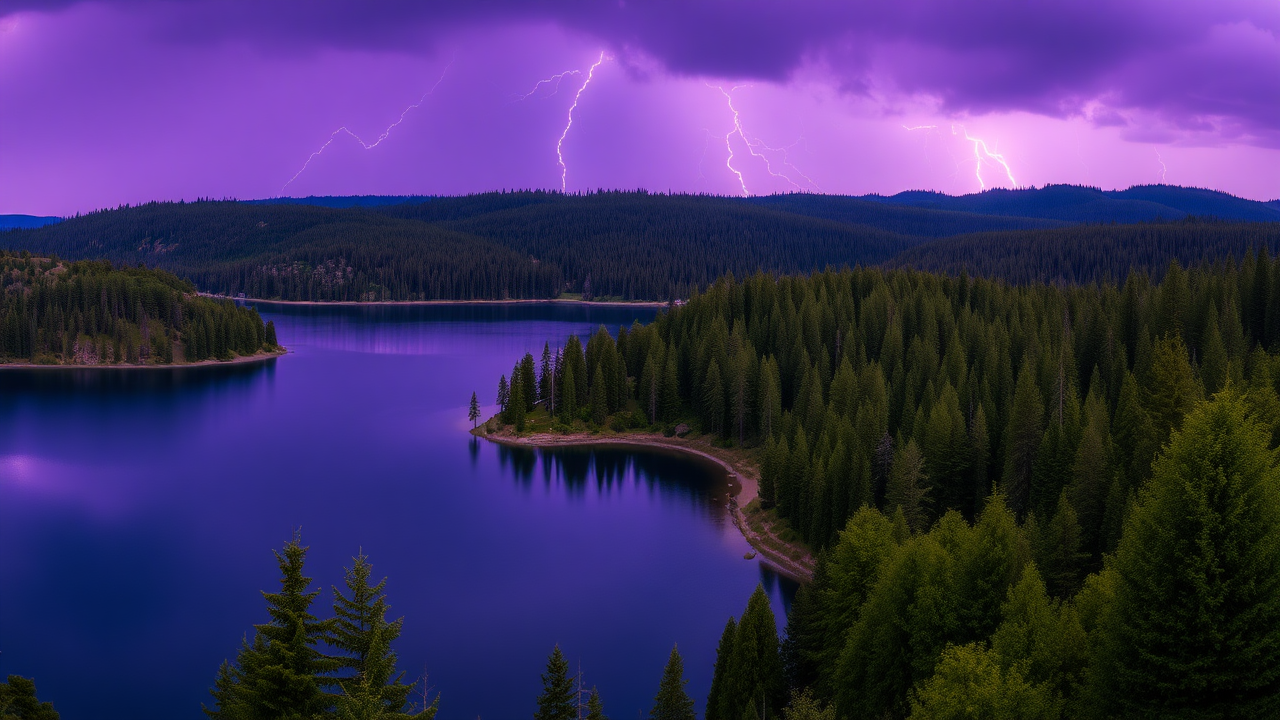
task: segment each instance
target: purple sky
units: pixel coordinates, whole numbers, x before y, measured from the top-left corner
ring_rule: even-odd
[[[154,199],[329,194],[451,194],[503,188],[562,187],[557,148],[576,95],[579,101],[561,147],[567,190],[622,187],[756,195],[797,189],[856,194],[926,188],[958,194],[996,186],[1078,183],[1113,188],[1155,182],[1209,187],[1264,201],[1280,197],[1280,3],[1275,0],[649,0],[471,0],[467,2],[292,0],[5,0],[0,5],[0,213],[62,214]],[[586,72],[604,54],[585,89]]]

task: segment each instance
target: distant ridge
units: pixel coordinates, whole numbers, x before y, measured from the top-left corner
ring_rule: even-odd
[[[1106,191],[1093,187],[1070,185],[1047,185],[1041,188],[997,189],[957,196],[933,191],[907,191],[888,196],[876,194],[861,196],[795,193],[751,197],[688,195],[767,207],[806,216],[883,228],[890,224],[898,233],[940,236],[933,230],[920,231],[908,225],[898,226],[896,218],[886,216],[876,206],[910,207],[949,214],[933,217],[933,225],[945,218],[947,229],[962,228],[961,232],[1048,228],[1081,223],[1126,223],[1177,220],[1192,216],[1255,222],[1280,222],[1280,199],[1267,202],[1252,201],[1209,189],[1157,184]],[[457,220],[493,210],[558,201],[577,196],[547,191],[513,191],[454,196],[311,196],[303,198],[286,197],[244,201],[251,204],[307,205],[332,208],[384,208],[406,204],[417,205],[441,203],[426,213],[436,220]]]
[[[858,197],[798,193],[749,198],[636,191],[603,191],[569,194],[545,190],[494,192],[456,197],[358,196],[154,203],[91,212],[48,226],[0,232],[0,247],[164,268],[189,279],[204,291],[293,300],[395,300],[587,297],[635,300],[679,299],[729,273],[739,278],[759,271],[791,274],[845,266],[906,265],[943,272],[1002,277],[1012,281],[1088,282],[1121,278],[1134,268],[1158,275],[1175,257],[1185,264],[1236,257],[1255,247],[1280,248],[1280,202],[1255,202],[1208,190],[1167,186],[1140,186],[1121,191],[1061,185],[1035,189],[997,190],[957,197],[928,192]]]
[[[21,214],[7,214],[5,215],[0,215],[0,230],[37,228],[60,222],[62,218],[54,216],[36,216]]]
[[[1219,191],[1166,185],[1144,185],[1116,191],[1104,191],[1096,188],[1070,185],[1049,185],[1042,188],[996,189],[969,195],[953,196],[931,191],[909,191],[890,196],[868,195],[860,199],[888,204],[988,215],[1051,219],[1072,223],[1130,223],[1163,220],[1179,220],[1189,216],[1214,217],[1221,219],[1260,222],[1280,221],[1280,202],[1266,203],[1242,199]]]
[[[280,197],[242,201],[247,204],[260,205],[303,205],[341,209],[350,208],[369,208],[382,206],[425,201],[435,197],[418,195],[396,196],[360,195],[358,196],[309,196],[300,198],[288,197]]]

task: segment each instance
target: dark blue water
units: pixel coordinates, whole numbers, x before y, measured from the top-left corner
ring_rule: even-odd
[[[442,718],[511,718],[531,716],[546,658],[555,643],[600,691],[608,713],[619,720],[647,712],[673,642],[683,651],[691,696],[704,703],[719,635],[728,616],[740,613],[756,583],[766,583],[779,614],[789,585],[743,555],[749,548],[726,517],[726,479],[714,468],[677,456],[612,450],[539,452],[502,448],[467,435],[467,405],[473,389],[491,405],[498,378],[527,350],[539,356],[544,342],[653,317],[652,311],[535,305],[395,308],[261,308],[292,353],[267,365],[160,371],[0,371],[0,672],[28,675],[67,718],[196,718],[218,666],[266,616],[260,590],[275,589],[279,573],[271,553],[301,527],[310,573],[326,591],[318,605],[326,616],[344,566],[362,549],[387,581],[393,615],[406,618],[397,650],[409,677],[425,673],[441,697]]]

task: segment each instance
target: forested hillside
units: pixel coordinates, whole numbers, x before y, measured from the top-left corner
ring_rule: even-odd
[[[1110,716],[1130,702],[1159,704],[1156,666],[1090,679],[1085,666],[1108,668],[1132,661],[1126,642],[1160,643],[1157,619],[1141,619],[1143,602],[1194,615],[1194,606],[1141,585],[1147,578],[1183,572],[1173,555],[1236,551],[1227,537],[1193,549],[1196,523],[1233,516],[1245,496],[1200,489],[1199,521],[1167,506],[1191,482],[1209,482],[1217,471],[1185,470],[1187,458],[1225,463],[1233,481],[1265,490],[1266,519],[1239,531],[1280,543],[1280,487],[1273,453],[1280,435],[1280,348],[1280,263],[1261,254],[1188,272],[1174,263],[1158,286],[1135,273],[1121,286],[1015,285],[902,270],[829,271],[806,278],[723,280],[646,326],[594,334],[584,348],[575,337],[560,352],[545,351],[541,368],[527,355],[498,389],[505,420],[519,428],[536,401],[567,425],[584,422],[621,429],[685,422],[727,444],[755,448],[761,467],[760,498],[804,540],[824,552],[816,577],[793,609],[784,665],[793,689],[808,688],[846,717],[953,717],[938,710],[983,683],[984,691],[1022,693],[1012,717]],[[1260,604],[1252,617],[1280,618],[1280,565],[1270,561],[1239,569],[1240,582],[1268,582],[1261,595],[1230,586]],[[787,700],[783,679],[754,663],[746,680],[773,716]],[[1170,627],[1185,629],[1207,667],[1231,662],[1240,650],[1211,645],[1211,628],[1191,628],[1180,615]],[[744,696],[710,700],[708,718],[741,718]],[[1113,612],[1115,623],[1146,622],[1154,636],[1131,640],[1099,618]],[[1226,702],[1198,692],[1191,680],[1171,690],[1178,702]],[[1132,518],[1170,512],[1175,526],[1163,535]],[[1280,681],[1270,673],[1254,691],[1280,703]],[[1201,608],[1203,622],[1230,624],[1233,612]],[[1271,550],[1250,550],[1250,559],[1205,557],[1202,562],[1254,563]],[[1208,454],[1236,442],[1248,461]],[[730,627],[722,644],[732,659],[741,630]],[[1234,672],[1223,684],[1247,686],[1252,673]],[[1238,582],[1232,572],[1208,584]]]
[[[1064,229],[973,234],[931,241],[905,251],[887,264],[893,267],[906,267],[958,276],[962,272],[977,276],[1001,278],[1016,283],[1040,282],[1091,283],[1102,281],[1123,282],[1131,270],[1145,271],[1157,279],[1174,259],[1185,267],[1231,259],[1239,262],[1246,253],[1265,247],[1273,254],[1280,252],[1280,223],[1237,223],[1190,218],[1179,222],[1078,226]]]
[[[1041,188],[995,189],[962,196],[952,196],[930,191],[909,191],[890,196],[869,195],[861,199],[896,205],[990,215],[1050,219],[1073,223],[1130,223],[1177,220],[1189,216],[1214,217],[1219,219],[1258,222],[1280,222],[1280,209],[1269,204],[1242,199],[1219,191],[1163,185],[1134,186],[1125,190],[1103,191],[1097,188],[1068,185],[1049,185]]]
[[[281,205],[264,206],[225,201],[187,203],[156,203],[96,212],[41,229],[0,234],[0,244],[69,257],[102,257],[119,264],[156,266],[190,279],[201,291],[293,300],[372,300],[514,298],[555,296],[561,284],[557,269],[487,241],[423,223],[392,218],[364,210]]]
[[[1026,280],[1088,281],[1123,278],[1132,267],[1157,276],[1171,258],[1189,264],[1273,242],[1276,225],[1183,220],[1134,225],[1072,225],[1186,216],[1188,211],[1225,217],[1280,218],[1270,206],[1206,191],[1156,186],[1109,193],[1068,185],[1035,190],[995,191],[956,198],[927,192],[875,199],[805,194],[747,198],[603,191],[579,196],[543,191],[505,192],[446,198],[358,197],[161,203],[99,211],[48,226],[0,233],[0,247],[162,268],[192,281],[203,291],[271,299],[329,301],[525,299],[579,296],[589,299],[666,300],[685,297],[728,273],[741,278],[757,272],[788,274],[885,263]]]
[[[133,268],[112,268],[108,262],[83,261],[68,263],[53,259],[0,253],[0,363],[99,365],[159,365],[215,359],[226,360],[278,349],[273,325],[265,325],[257,312],[234,304],[196,296],[194,287],[166,272]]]

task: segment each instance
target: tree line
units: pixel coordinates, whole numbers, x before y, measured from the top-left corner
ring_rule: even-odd
[[[1280,247],[1276,222],[1155,221],[1134,225],[1108,225],[1105,212],[1089,224],[911,206],[870,199],[799,194],[750,199],[611,191],[574,195],[543,191],[522,191],[352,207],[210,201],[147,204],[92,212],[46,227],[0,233],[0,245],[75,258],[102,258],[130,266],[144,264],[176,273],[209,292],[269,299],[317,301],[497,300],[555,298],[565,294],[624,300],[667,300],[687,297],[724,275],[783,274],[886,263],[1024,281],[1121,281],[1134,268],[1157,276],[1171,258],[1190,266],[1205,258],[1240,257],[1249,246]],[[1035,191],[992,209],[1008,214],[1036,204]],[[1232,209],[1218,202],[1203,209]]]
[[[0,251],[0,362],[93,365],[120,364],[168,364],[213,359],[228,360],[237,355],[251,355],[278,347],[273,323],[264,324],[257,312],[229,301],[198,297],[190,284],[166,272],[128,267],[117,268],[104,261],[64,262],[54,257],[42,258]]]
[[[332,618],[318,619],[311,608],[321,592],[312,588],[304,569],[307,550],[297,534],[276,556],[281,575],[279,592],[263,592],[269,621],[254,626],[253,640],[245,639],[234,661],[223,661],[211,692],[214,703],[203,710],[212,720],[277,720],[281,718],[355,720],[431,720],[439,710],[440,694],[432,698],[419,688],[426,678],[405,683],[405,674],[397,669],[398,658],[392,646],[402,631],[403,619],[387,620],[386,579],[372,583],[372,567],[366,555],[356,556],[345,573],[344,588],[332,587]],[[552,651],[542,676],[543,690],[536,700],[535,720],[607,720],[599,691],[593,687],[588,696],[578,675],[570,675],[568,662],[557,644]],[[694,720],[694,703],[685,690],[683,659],[674,646],[658,686],[650,716],[654,720]],[[18,677],[20,690],[29,688],[34,702],[34,685]],[[30,720],[57,720],[35,715]],[[4,686],[0,684],[0,700],[4,699]]]
[[[1235,527],[1244,506],[1269,508],[1277,481],[1274,452],[1280,436],[1280,329],[1280,263],[1261,251],[1189,271],[1171,262],[1159,284],[1135,273],[1122,285],[1067,287],[941,276],[906,270],[859,270],[780,278],[725,279],[645,326],[595,332],[585,347],[573,336],[562,349],[545,348],[540,369],[528,354],[498,383],[502,420],[518,428],[536,402],[565,429],[574,424],[666,428],[683,421],[723,443],[754,448],[761,465],[760,498],[821,555],[817,577],[796,602],[782,662],[788,682],[765,679],[759,708],[782,709],[788,684],[848,716],[951,717],[938,709],[969,692],[991,692],[1009,717],[1101,716],[1164,707],[1223,707],[1230,699],[1209,687],[1239,687],[1234,701],[1273,709],[1280,687],[1270,673],[1249,680],[1232,653],[1270,652],[1275,633],[1232,616],[1270,617],[1280,605],[1280,576],[1267,554],[1280,522],[1271,509],[1248,511],[1247,527]],[[746,710],[731,704],[718,717],[737,718]],[[725,631],[729,657],[740,627]],[[1160,680],[1177,666],[1187,678]]]

